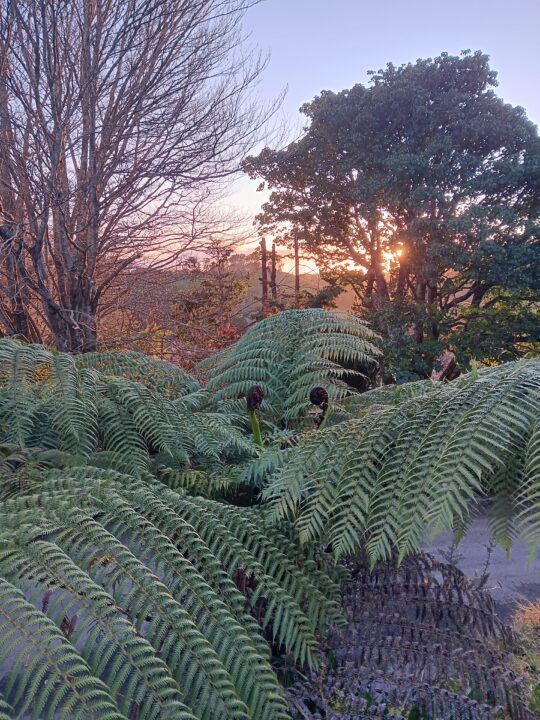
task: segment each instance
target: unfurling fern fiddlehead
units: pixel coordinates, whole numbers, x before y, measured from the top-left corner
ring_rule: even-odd
[[[321,412],[315,421],[319,429],[324,429],[328,419],[329,411],[329,399],[328,392],[322,387],[315,387],[310,391],[309,398],[312,404],[320,408]]]
[[[259,422],[256,414],[256,410],[259,409],[264,398],[264,392],[260,386],[254,384],[248,391],[246,397],[246,401],[251,427],[255,442],[258,446],[263,446],[263,442]]]

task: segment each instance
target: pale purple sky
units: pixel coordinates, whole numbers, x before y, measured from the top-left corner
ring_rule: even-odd
[[[298,111],[301,104],[310,100],[323,89],[339,91],[358,82],[367,83],[367,70],[380,68],[390,61],[397,64],[438,55],[444,51],[457,55],[462,49],[481,50],[491,56],[491,67],[498,72],[499,86],[496,91],[508,102],[525,107],[530,119],[540,125],[540,0],[266,0],[247,13],[244,28],[250,35],[250,44],[270,53],[270,62],[258,89],[261,100],[270,101],[287,85],[289,89],[280,114],[294,133],[301,127],[302,117]],[[233,204],[249,212],[256,212],[262,199],[255,191],[256,184],[244,178],[237,183]]]

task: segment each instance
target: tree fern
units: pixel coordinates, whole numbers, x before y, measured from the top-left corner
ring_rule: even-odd
[[[10,667],[4,691],[15,711],[20,714],[31,713],[32,717],[40,717],[45,710],[50,715],[57,712],[59,718],[119,720],[124,716],[117,712],[104,684],[90,672],[89,668],[55,624],[25,600],[24,595],[10,583],[0,577],[0,656],[3,662],[9,661]],[[176,707],[180,718],[182,707],[179,703]],[[191,716],[185,713],[186,720]]]
[[[179,495],[149,479],[139,482],[114,472],[89,468],[73,468],[44,475],[37,495],[20,495],[0,504],[0,590],[7,619],[0,629],[5,659],[28,657],[28,642],[20,627],[32,628],[32,663],[15,662],[8,678],[0,679],[6,700],[17,709],[36,679],[40,683],[57,672],[55,651],[49,659],[45,648],[61,639],[71,677],[91,678],[87,685],[103,689],[87,718],[100,711],[100,717],[158,718],[173,717],[277,719],[287,717],[262,633],[266,631],[299,662],[314,663],[315,635],[340,622],[340,614],[334,597],[339,589],[329,577],[323,593],[317,573],[324,573],[324,563],[310,580],[313,562],[292,545],[290,558],[275,542],[279,529],[269,531],[260,510],[231,508],[220,503]],[[51,692],[38,697],[41,712],[55,712],[56,704],[63,717],[76,717],[73,694],[80,692],[65,677],[44,684]],[[35,634],[33,627],[42,628],[42,635]]]
[[[201,364],[199,371],[206,380],[207,389],[218,399],[227,399],[245,395],[251,386],[258,385],[263,389],[265,397],[262,407],[268,417],[288,425],[302,419],[310,406],[309,393],[313,386],[325,385],[332,401],[337,402],[354,392],[344,381],[345,376],[374,369],[379,352],[374,344],[377,336],[354,315],[342,312],[331,312],[313,309],[285,311],[269,317],[250,328],[237,343]]]
[[[94,369],[104,376],[121,377],[141,383],[171,399],[176,399],[195,392],[200,388],[198,382],[186,372],[180,368],[168,362],[155,359],[141,353],[124,351],[125,352],[88,353],[77,356],[75,360],[77,367]]]
[[[430,720],[453,718],[457,720],[491,720],[508,716],[516,720],[532,720],[533,715],[528,709],[524,685],[510,668],[512,662],[508,652],[513,646],[512,635],[497,616],[491,594],[465,577],[456,567],[423,554],[409,557],[398,566],[395,559],[372,570],[361,556],[355,565],[351,581],[344,588],[343,603],[348,623],[343,631],[332,633],[328,641],[330,661],[287,691],[294,719],[313,720],[322,716],[336,720],[392,717],[397,720],[421,717]]]
[[[144,362],[142,356],[127,354],[124,360],[98,355],[82,362],[65,353],[53,353],[40,346],[25,346],[8,338],[0,341],[0,442],[22,446],[54,449],[89,458],[103,451],[111,454],[114,462],[137,476],[150,467],[151,459],[159,456],[157,463],[169,468],[216,471],[232,460],[245,459],[255,454],[251,442],[228,415],[205,409],[209,398],[189,376],[168,363]],[[125,369],[128,377],[112,374],[113,370],[118,373]]]
[[[530,360],[484,371],[391,404],[373,404],[367,412],[367,399],[359,418],[307,436],[297,447],[290,450],[285,465],[271,477],[263,495],[271,506],[274,517],[295,517],[302,542],[325,538],[338,556],[365,545],[372,560],[389,557],[395,547],[404,555],[418,548],[427,530],[435,532],[465,520],[471,503],[482,493],[494,497],[492,526],[499,540],[506,543],[511,539],[508,518],[522,517],[522,529],[534,547],[540,546],[538,488],[538,442],[537,419],[540,413],[540,364],[538,360]],[[508,516],[502,523],[501,512]]]
[[[346,383],[375,368],[378,354],[372,333],[352,315],[314,310],[283,312],[252,327],[240,341],[199,368],[206,387],[173,366],[135,353],[93,354],[77,358],[7,339],[0,339],[0,605],[0,712],[12,717],[219,718],[278,720],[288,714],[271,660],[283,656],[309,670],[318,662],[319,640],[342,621],[338,600],[345,569],[334,560],[352,552],[365,551],[370,562],[407,556],[418,548],[426,533],[449,527],[462,530],[477,499],[485,494],[490,502],[490,528],[506,547],[519,531],[529,539],[532,553],[540,544],[540,361],[532,360],[475,372],[450,384],[422,382],[359,393]],[[265,443],[258,447],[250,431],[244,396],[254,383],[263,389],[266,397],[258,412]],[[319,386],[329,395],[328,427],[318,429],[308,420],[310,391]]]

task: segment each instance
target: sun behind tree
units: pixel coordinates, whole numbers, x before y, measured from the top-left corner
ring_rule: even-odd
[[[521,342],[538,340],[538,311],[527,304],[540,287],[540,144],[536,127],[528,120],[523,109],[505,104],[493,91],[497,79],[484,54],[465,52],[458,58],[443,53],[440,57],[374,72],[369,87],[360,84],[339,93],[325,91],[301,108],[310,122],[303,137],[279,152],[267,148],[244,164],[249,176],[264,179],[262,187],[273,191],[258,218],[261,228],[279,237],[297,231],[304,251],[316,258],[318,265],[355,289],[360,309],[385,339],[387,355],[403,376],[429,377],[441,353],[448,348],[459,351],[463,360],[506,352],[512,357],[521,354],[512,339],[521,334]],[[489,334],[493,308],[522,302],[527,322],[520,325],[519,313],[512,314],[510,340],[501,345],[501,335]],[[481,346],[469,344],[463,330],[489,316],[491,320],[483,325],[490,338]],[[496,321],[505,322],[506,314],[501,311]]]

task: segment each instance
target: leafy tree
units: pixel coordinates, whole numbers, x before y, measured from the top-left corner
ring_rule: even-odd
[[[202,260],[192,256],[183,266],[184,276],[172,307],[172,316],[175,339],[183,346],[190,349],[190,353],[199,356],[198,360],[228,345],[239,337],[239,330],[233,323],[234,312],[238,309],[247,289],[246,272],[234,265],[232,261],[235,247],[216,238],[209,245]]]
[[[340,294],[341,295],[344,290],[342,286],[335,282],[331,282],[315,293],[308,290],[304,290],[302,294],[305,307],[312,308],[335,309],[337,306],[336,301]]]
[[[453,347],[458,359],[466,360],[470,357],[483,358],[484,362],[492,364],[514,360],[520,357],[538,355],[540,347],[540,304],[534,294],[505,292],[504,294],[495,291],[487,296],[487,301],[481,309],[471,306],[463,309],[461,316],[462,325],[456,325],[453,337]]]
[[[314,256],[320,266],[354,287],[361,309],[399,355],[403,350],[409,355],[407,371],[428,377],[442,349],[453,346],[455,335],[459,333],[461,358],[495,356],[500,350],[500,338],[481,344],[463,344],[470,320],[491,319],[493,303],[501,308],[540,288],[540,143],[535,125],[528,120],[523,109],[505,104],[494,92],[496,76],[484,54],[465,52],[459,57],[445,55],[372,73],[370,86],[358,85],[338,93],[325,91],[301,108],[309,121],[302,138],[280,151],[265,148],[257,157],[248,158],[244,169],[272,192],[259,217],[261,228],[282,238],[298,232],[305,252]]]

